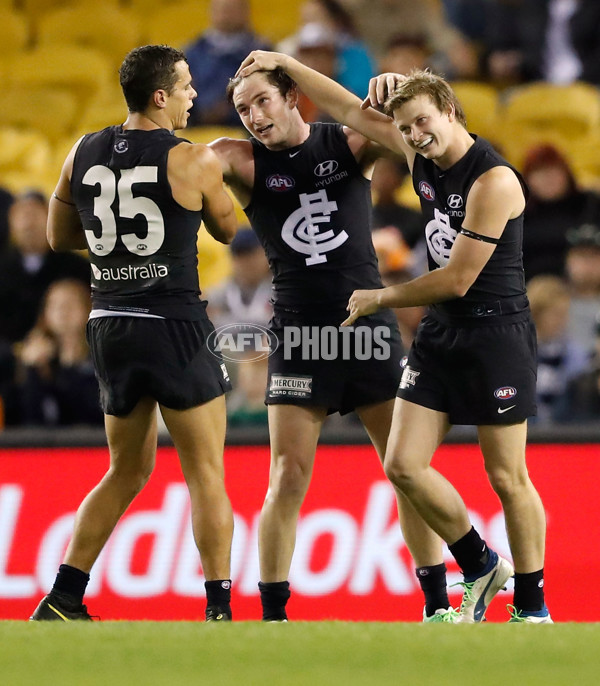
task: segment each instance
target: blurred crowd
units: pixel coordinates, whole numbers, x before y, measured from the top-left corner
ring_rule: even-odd
[[[593,116],[586,100],[571,102],[572,136],[600,168],[600,6],[598,0],[312,0],[296,0],[297,24],[294,31],[275,40],[262,35],[260,26],[255,26],[252,0],[209,0],[209,23],[184,48],[198,95],[190,119],[190,127],[240,127],[238,116],[225,97],[225,87],[243,59],[252,49],[274,49],[290,54],[364,98],[370,77],[385,71],[403,72],[427,67],[454,82],[460,99],[465,84],[481,86],[477,98],[491,92],[504,105],[529,85],[542,83],[562,87],[580,83],[598,99],[598,119],[588,141],[583,122]],[[561,131],[549,128],[528,139],[493,124],[484,130],[485,119],[470,100],[463,103],[474,132],[488,136],[518,168],[529,187],[523,246],[525,276],[538,335],[538,424],[600,420],[600,171],[595,178],[581,174]],[[50,250],[45,237],[47,199],[43,191],[0,191],[0,422],[1,426],[102,424],[85,331],[90,306],[89,267],[85,254],[56,254]],[[419,208],[403,160],[380,159],[373,174],[373,239],[385,285],[412,278],[427,268]],[[267,325],[271,314],[269,269],[262,247],[251,229],[243,226],[227,252],[219,278],[206,284],[200,265],[200,280],[215,327],[234,323]],[[235,389],[229,397],[230,422],[237,424],[267,423],[264,399],[266,360],[238,360],[228,365]],[[408,349],[423,312],[419,307],[396,311],[405,345]],[[306,121],[331,120],[304,97],[299,104]],[[512,154],[511,144],[518,146],[518,155]],[[28,186],[38,188],[33,177]]]

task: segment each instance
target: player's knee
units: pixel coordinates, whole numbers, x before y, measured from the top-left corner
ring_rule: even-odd
[[[519,494],[527,486],[528,478],[526,472],[513,472],[502,469],[497,470],[488,470],[488,477],[493,490],[497,494],[501,501],[512,498]]]
[[[302,499],[306,492],[310,478],[310,471],[303,469],[301,465],[297,462],[289,463],[289,462],[277,469],[275,474],[271,480],[270,489],[271,495],[277,498],[282,498],[294,500]]]
[[[384,471],[388,479],[403,493],[408,493],[414,488],[415,480],[415,476],[414,472],[401,462],[397,460],[390,460],[386,458],[384,462]]]
[[[122,491],[126,491],[131,494],[131,497],[135,497],[144,487],[148,481],[152,472],[152,468],[141,467],[137,469],[126,468],[126,469],[112,468],[107,475],[111,480]]]

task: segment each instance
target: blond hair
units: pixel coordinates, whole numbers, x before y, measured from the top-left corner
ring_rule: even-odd
[[[463,127],[467,126],[464,111],[449,83],[440,76],[432,73],[428,70],[414,69],[401,81],[387,99],[384,106],[385,113],[392,116],[394,111],[420,95],[428,95],[440,112],[446,112],[453,108],[455,113],[456,119]]]

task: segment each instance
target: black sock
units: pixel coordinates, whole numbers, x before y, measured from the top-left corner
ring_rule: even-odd
[[[482,572],[486,565],[489,559],[489,549],[486,544],[473,527],[467,534],[451,545],[448,546],[450,551],[456,560],[465,577],[473,576]]]
[[[61,564],[53,586],[52,591],[61,595],[66,596],[75,603],[81,605],[85,591],[90,578],[89,574],[69,565]]]
[[[513,604],[518,610],[527,611],[538,611],[543,609],[545,603],[544,598],[544,571],[543,568],[537,571],[529,573],[514,573],[514,597]]]
[[[443,563],[437,565],[420,567],[415,570],[416,574],[425,597],[425,608],[427,616],[432,616],[436,610],[441,608],[445,609],[450,607],[447,591],[446,576],[446,565]]]
[[[231,617],[231,609],[230,605],[231,601],[231,579],[226,579],[224,580],[216,580],[206,581],[205,584],[207,606],[217,606]]]
[[[281,581],[283,582],[258,583],[259,588],[263,614],[262,621],[274,621],[287,619],[285,607],[290,596],[289,581]]]

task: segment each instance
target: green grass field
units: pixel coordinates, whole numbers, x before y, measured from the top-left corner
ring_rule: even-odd
[[[255,686],[363,685],[448,686],[598,686],[600,682],[600,624],[568,623],[542,626],[497,624],[463,626],[404,623],[291,622],[287,624],[263,624],[257,621],[220,624],[160,622],[36,623],[5,621],[0,622],[0,682],[5,686],[21,686],[37,684],[85,686],[173,686],[193,684]]]

